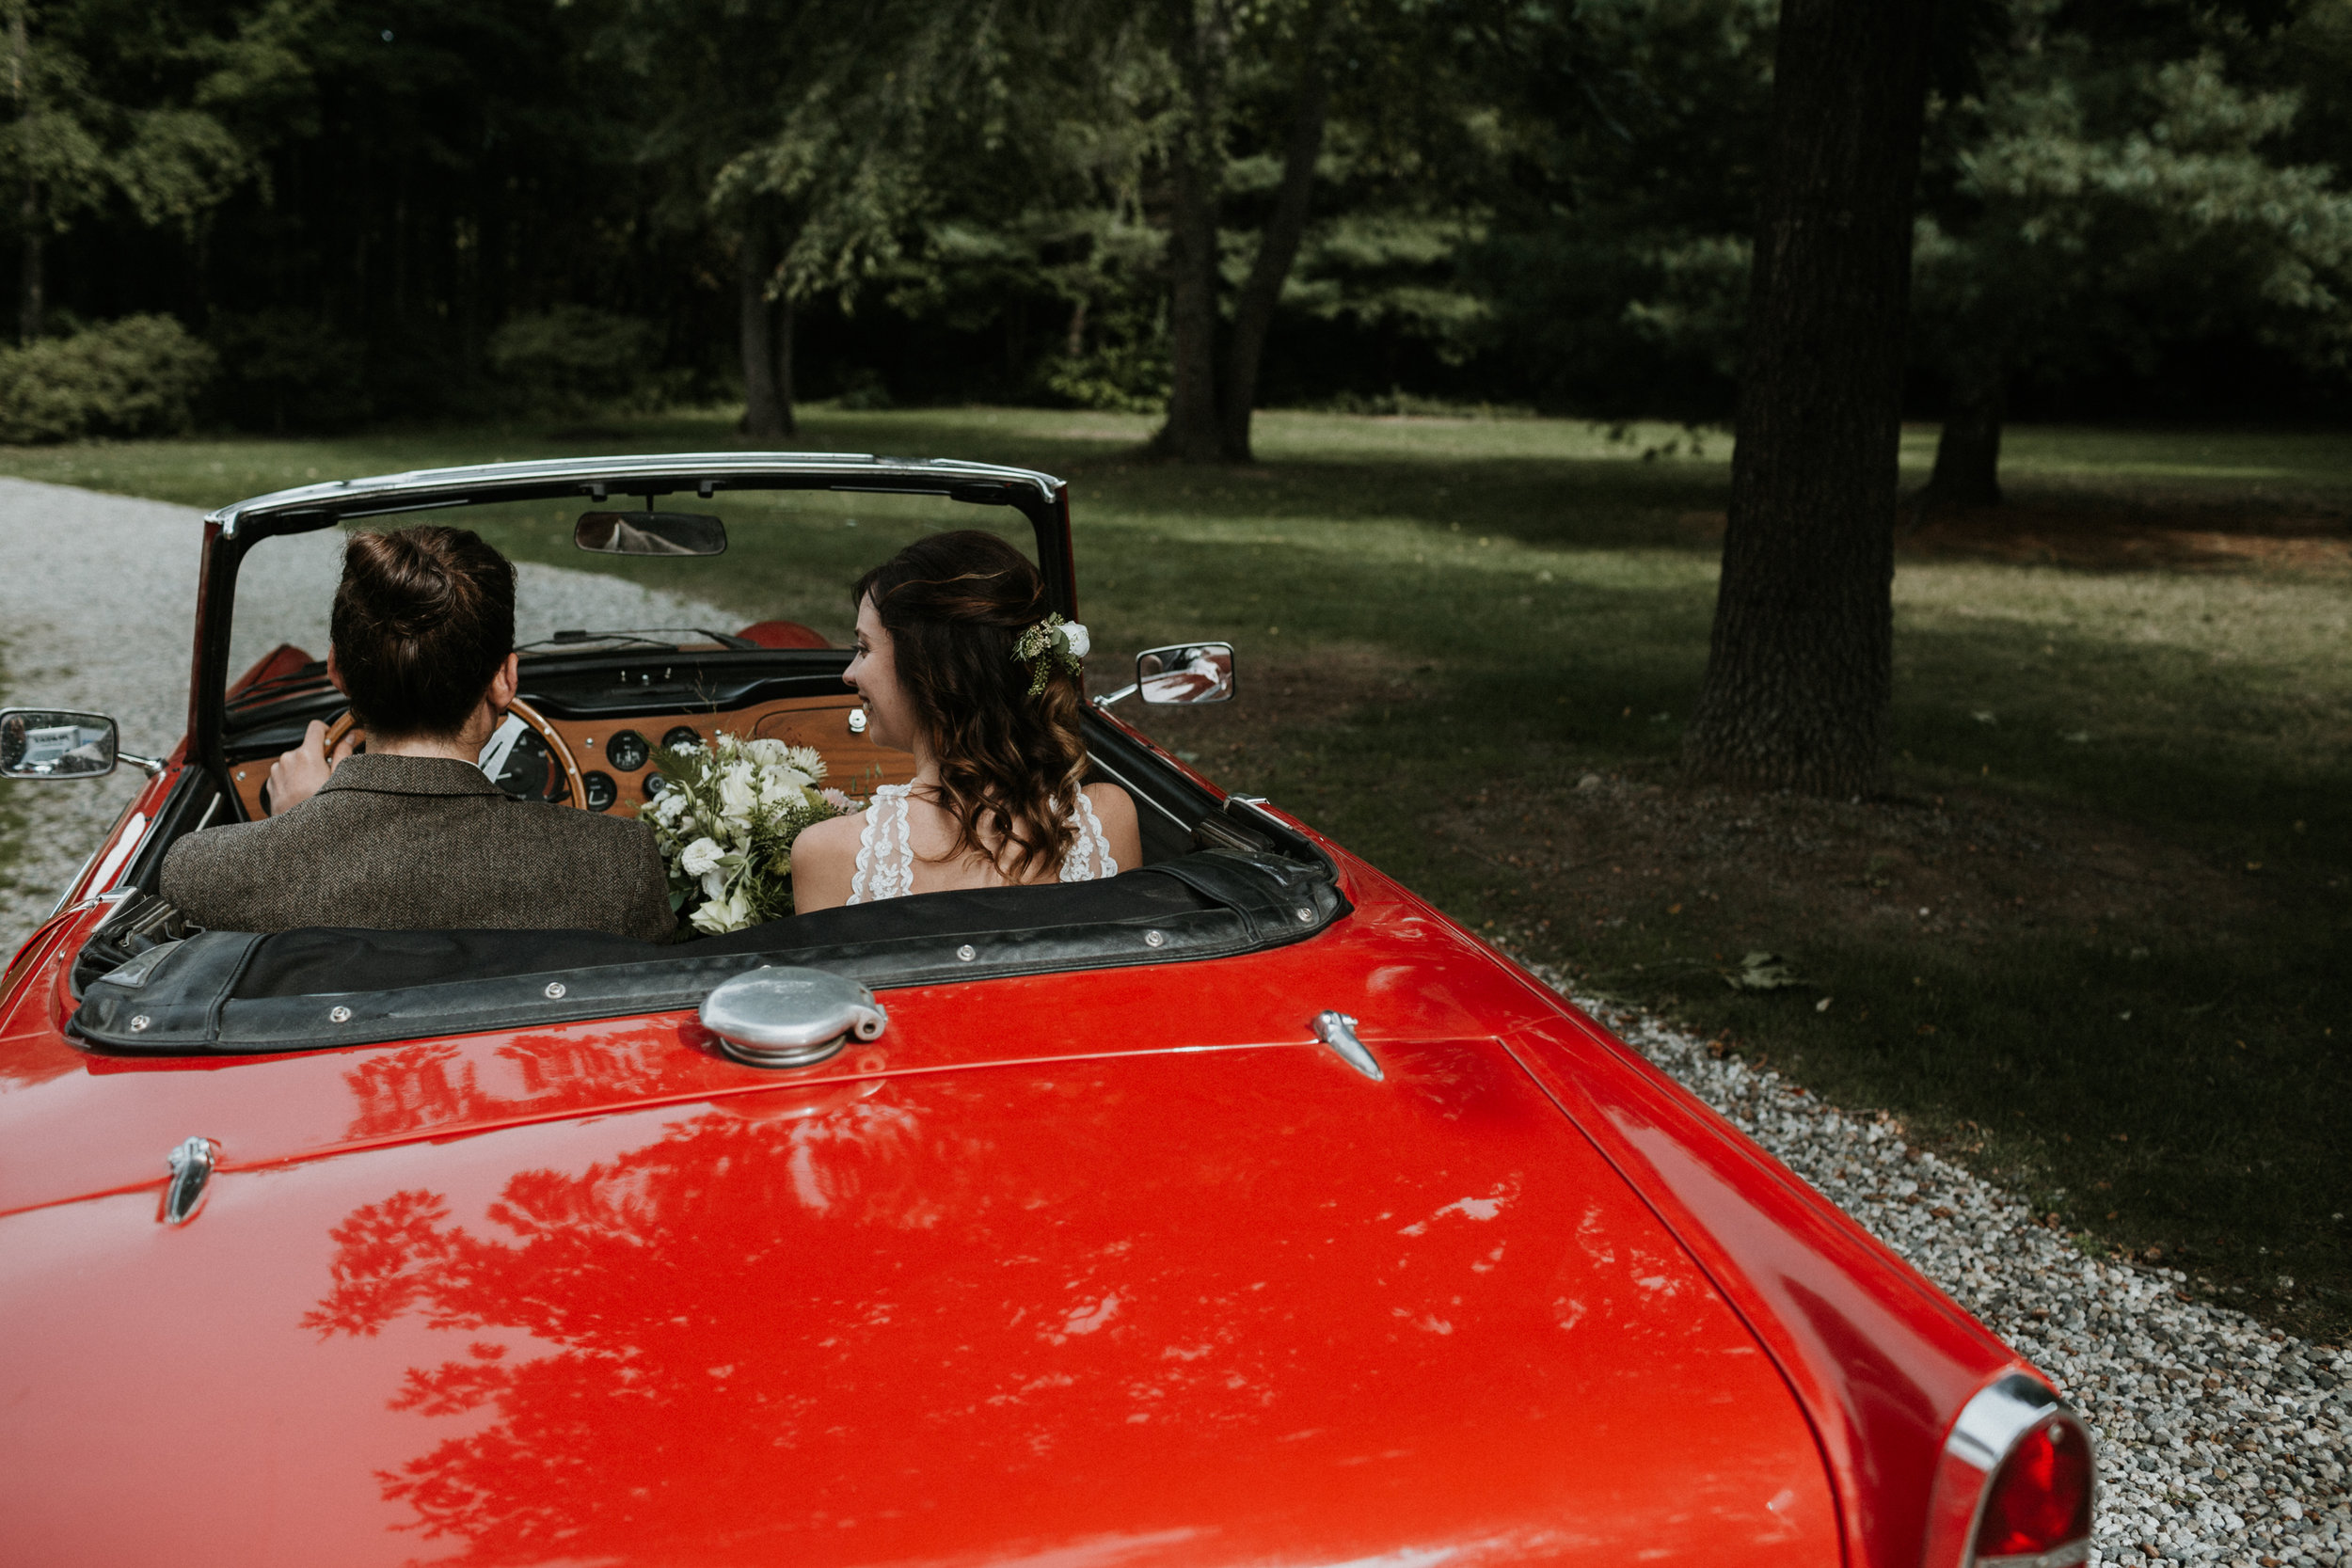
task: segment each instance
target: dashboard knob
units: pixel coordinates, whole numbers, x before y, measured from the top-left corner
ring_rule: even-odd
[[[867,716],[861,706],[850,710],[848,717],[848,727],[850,734],[863,735],[867,729]]]

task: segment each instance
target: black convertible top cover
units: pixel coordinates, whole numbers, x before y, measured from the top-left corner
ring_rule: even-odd
[[[1326,868],[1273,856],[1219,849],[1191,854],[1100,881],[938,893],[819,911],[722,936],[667,946],[580,930],[382,930],[311,927],[271,935],[206,931],[151,948],[87,985],[72,1026],[84,1042],[110,1051],[146,1054],[248,1054],[369,1044],[693,1007],[723,979],[771,963],[837,972],[875,989],[1228,957],[1308,939],[1351,911]]]

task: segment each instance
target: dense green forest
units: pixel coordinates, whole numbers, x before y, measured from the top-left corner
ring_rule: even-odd
[[[742,399],[752,434],[784,436],[803,397],[864,406],[987,399],[1138,410],[1195,406],[1228,457],[1247,454],[1251,406],[1394,408],[1477,403],[1616,418],[1727,419],[1732,408],[1777,19],[1773,0],[10,0],[7,45],[13,114],[0,136],[19,344],[0,356],[0,437],[16,441],[207,426],[269,430]],[[1916,218],[1908,409],[1980,443],[2010,416],[2342,417],[2352,339],[2352,0],[1951,0],[1940,9]]]

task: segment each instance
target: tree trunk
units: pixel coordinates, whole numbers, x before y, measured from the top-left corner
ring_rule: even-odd
[[[1167,419],[1153,444],[1162,455],[1187,462],[1213,462],[1221,454],[1216,381],[1218,279],[1217,194],[1222,173],[1222,113],[1225,41],[1218,0],[1168,0],[1185,103],[1170,159],[1172,210],[1169,240],[1171,388]]]
[[[1315,170],[1325,135],[1329,92],[1320,45],[1337,8],[1327,1],[1305,39],[1295,112],[1285,148],[1283,176],[1251,272],[1237,300],[1220,427],[1220,454],[1230,462],[1251,461],[1251,426],[1266,335],[1307,226]]]
[[[1776,57],[1773,114],[1746,328],[1728,525],[1708,666],[1684,752],[1690,774],[1737,784],[1842,797],[1876,788],[1883,776],[1891,682],[1891,576],[1911,245],[1932,0],[1783,0]]]
[[[40,227],[37,192],[29,180],[24,202],[24,230],[21,257],[20,342],[28,344],[40,336],[45,310],[43,268],[44,244]]]
[[[25,174],[21,195],[20,220],[22,237],[20,305],[20,343],[28,344],[40,336],[45,310],[43,269],[43,225],[38,181],[29,171]],[[11,89],[22,133],[34,113],[28,82],[29,48],[26,15],[29,6],[22,2],[13,8],[9,24]]]
[[[782,436],[794,437],[799,434],[796,411],[796,382],[794,371],[796,308],[789,294],[783,294],[774,302],[773,310],[775,348],[775,394],[779,411]]]
[[[1997,478],[2000,442],[2005,412],[2005,371],[1998,355],[1972,356],[1953,366],[1949,405],[1939,438],[1936,460],[1925,495],[1939,501],[1966,506],[1996,506],[2002,499]]]
[[[761,439],[776,439],[789,433],[777,385],[772,306],[766,294],[772,268],[766,234],[757,224],[747,225],[739,250],[739,348],[745,381],[746,407],[742,428],[745,435]]]

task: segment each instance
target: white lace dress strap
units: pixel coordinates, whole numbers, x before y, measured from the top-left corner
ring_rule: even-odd
[[[1089,800],[1081,788],[1076,795],[1077,834],[1062,863],[1059,879],[1064,882],[1106,879],[1117,874],[1118,868],[1111,852],[1106,834]]]
[[[882,785],[876,788],[866,812],[857,852],[852,885],[847,903],[852,905],[908,895],[913,892],[914,856],[909,824],[908,799],[913,785]]]

